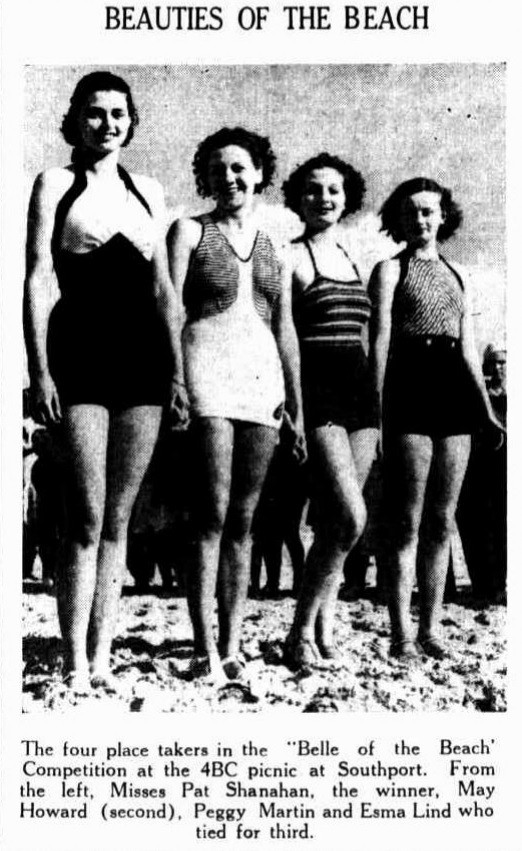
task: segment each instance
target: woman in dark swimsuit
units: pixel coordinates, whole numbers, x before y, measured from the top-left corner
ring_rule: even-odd
[[[69,458],[68,532],[59,586],[58,607],[65,652],[65,684],[78,693],[92,684],[108,687],[110,654],[126,557],[127,530],[131,509],[154,448],[164,405],[170,402],[181,420],[186,414],[179,336],[178,306],[168,275],[163,229],[163,192],[153,179],[129,175],[118,163],[121,148],[131,140],[137,117],[129,86],[120,78],[107,72],[94,72],[78,82],[62,126],[63,136],[73,147],[72,165],[43,172],[35,182],[29,211],[25,317],[26,338],[35,418],[43,424],[62,422]],[[50,296],[53,273],[57,278],[61,296],[51,311]]]
[[[290,667],[298,668],[338,657],[333,637],[335,606],[345,558],[364,530],[366,512],[362,490],[374,457],[378,432],[378,413],[361,336],[371,312],[371,304],[358,272],[342,244],[341,219],[360,208],[364,191],[364,180],[351,166],[336,157],[323,153],[298,167],[284,186],[286,202],[305,222],[305,233],[293,244],[293,312],[300,345],[304,416],[314,500],[314,541],[307,559],[302,588],[297,604],[294,622],[285,646],[286,661]]]
[[[379,263],[373,272],[370,291],[375,308],[372,351],[376,385],[383,408],[385,479],[390,524],[390,589],[389,604],[392,634],[390,655],[407,660],[418,655],[412,632],[410,608],[413,585],[417,568],[420,602],[418,645],[426,655],[441,659],[447,654],[439,639],[438,632],[455,512],[468,460],[471,434],[482,421],[493,433],[493,439],[502,438],[502,428],[495,417],[489,401],[474,344],[466,274],[440,256],[437,244],[452,235],[460,224],[461,214],[448,190],[427,178],[416,178],[399,185],[381,209],[383,227],[397,243],[406,242],[406,248],[393,259]]]

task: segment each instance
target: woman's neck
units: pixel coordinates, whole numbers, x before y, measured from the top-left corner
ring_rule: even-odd
[[[408,247],[407,249],[411,256],[420,259],[431,260],[438,259],[439,256],[437,243],[427,245],[417,246]]]
[[[95,176],[105,178],[116,177],[118,173],[119,151],[117,150],[100,157],[94,157],[84,152],[80,152],[79,161],[83,163],[86,171],[91,173]]]
[[[227,229],[239,231],[247,230],[252,227],[254,209],[253,205],[239,209],[231,211],[216,208],[213,214],[214,220],[224,225]]]
[[[337,225],[330,225],[329,227],[319,230],[314,230],[307,228],[305,230],[304,237],[307,241],[316,245],[327,245],[336,243],[338,238],[338,230]]]

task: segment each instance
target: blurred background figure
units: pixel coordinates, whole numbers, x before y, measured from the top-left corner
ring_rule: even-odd
[[[28,391],[24,389],[23,450],[23,579],[41,579],[43,585],[50,590],[54,586],[65,525],[64,464],[63,448],[61,444],[59,426],[42,427],[37,425],[28,413]],[[38,558],[40,562],[40,572],[37,565]]]
[[[281,434],[281,441],[276,450],[264,484],[260,500],[254,517],[250,591],[252,596],[279,597],[281,590],[281,573],[283,557],[283,548],[286,544],[292,570],[292,593],[296,596],[301,583],[305,554],[300,532],[301,523],[308,494],[306,465],[299,463],[293,452],[295,435],[285,413]],[[263,561],[266,569],[266,586],[260,588]]]
[[[143,482],[134,507],[130,525],[128,541],[127,568],[134,580],[136,591],[143,593],[149,592],[157,568],[160,576],[163,592],[173,591],[175,579],[177,594],[185,594],[185,579],[192,538],[189,518],[191,497],[190,450],[190,435],[186,429],[164,428],[160,433],[151,463]],[[177,478],[173,481],[172,472],[175,468]]]
[[[478,600],[491,603],[506,604],[507,542],[507,439],[499,446],[492,443],[487,433],[482,433],[474,439],[467,472],[457,513],[457,522],[474,597]],[[483,371],[490,401],[497,418],[505,428],[507,403],[506,382],[506,349],[490,343],[485,350],[483,360]]]

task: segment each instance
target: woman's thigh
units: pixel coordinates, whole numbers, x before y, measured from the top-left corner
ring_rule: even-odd
[[[234,444],[232,470],[231,495],[231,510],[239,509],[250,523],[257,506],[272,457],[280,435],[277,430],[268,426],[248,423],[234,423]]]
[[[80,404],[66,407],[63,412],[64,436],[68,453],[69,482],[72,489],[72,498],[68,505],[73,521],[83,521],[94,527],[102,522],[106,488],[106,464],[109,427],[109,415],[107,409],[98,405]]]
[[[471,444],[471,439],[469,435],[452,435],[437,440],[434,444],[433,459],[428,485],[427,497],[431,508],[445,513],[449,516],[453,516],[456,510],[468,463]]]
[[[217,417],[203,417],[196,420],[192,427],[192,456],[195,485],[191,487],[195,512],[210,522],[214,521],[220,525],[224,523],[229,504],[232,475],[232,467],[234,448],[234,426],[230,420]]]
[[[391,518],[408,518],[417,528],[421,521],[428,480],[433,461],[434,447],[432,439],[426,435],[414,434],[398,434],[386,439],[384,459],[384,486],[386,502]]]
[[[111,414],[109,424],[109,436],[107,450],[106,501],[105,524],[110,527],[112,522],[127,522],[149,463],[156,443],[163,409],[159,406],[137,406]]]
[[[361,506],[362,494],[357,466],[349,436],[344,427],[330,424],[315,428],[308,433],[308,445],[311,482],[311,489],[319,519],[330,519],[342,522]]]
[[[349,434],[350,444],[358,478],[360,488],[363,489],[367,479],[375,457],[379,430],[375,428],[368,428],[354,431]]]

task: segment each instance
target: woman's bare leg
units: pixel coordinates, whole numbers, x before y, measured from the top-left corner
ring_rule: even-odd
[[[259,501],[263,485],[278,439],[278,433],[274,428],[246,423],[236,423],[235,430],[230,501],[222,540],[218,595],[219,605],[219,650],[222,657],[235,657],[239,654],[241,632],[247,597],[250,571],[252,542],[251,530],[254,513]]]
[[[356,501],[356,511],[360,511],[360,502],[363,501],[363,514],[366,519],[366,513],[362,494],[365,483],[375,456],[378,434],[378,429],[361,429],[349,434],[350,447],[359,491]],[[337,582],[332,584],[325,594],[319,608],[316,622],[315,633],[318,646],[328,653],[330,648],[333,648],[333,638],[335,610],[342,573],[336,566]],[[344,551],[343,568],[346,557],[355,545],[363,531],[366,520],[365,518],[361,528],[356,527],[351,539],[345,539],[345,544],[348,548]]]
[[[309,461],[314,479],[314,489],[317,500],[317,518],[314,540],[306,561],[301,591],[297,602],[293,625],[289,636],[290,644],[304,641],[314,648],[317,628],[319,640],[326,645],[331,643],[333,616],[332,609],[336,600],[345,557],[362,532],[366,521],[366,511],[358,479],[358,474],[348,434],[343,427],[332,425],[326,425],[315,429],[308,436]]]
[[[68,530],[62,570],[58,578],[58,613],[64,644],[66,674],[73,675],[80,680],[88,682],[87,635],[96,578],[97,557],[105,503],[105,479],[109,416],[105,408],[92,405],[74,405],[64,409],[63,416],[64,433],[69,455],[68,482]]]
[[[128,526],[132,509],[156,443],[162,412],[160,406],[135,406],[110,416],[106,473],[107,482],[104,518],[98,554],[96,584],[89,627],[88,648],[92,677],[108,677],[111,645],[116,629],[119,602],[126,561]]]
[[[405,434],[388,438],[385,447],[385,484],[390,522],[389,585],[389,607],[392,635],[392,651],[396,648],[399,656],[402,643],[412,641],[411,616],[411,598],[415,578],[419,533],[422,517],[426,487],[433,455],[433,443],[429,436],[415,434]]]
[[[218,657],[213,628],[214,605],[222,537],[229,504],[232,475],[232,462],[234,442],[234,426],[228,419],[216,418],[200,418],[193,426],[193,455],[196,467],[196,499],[194,509],[196,529],[195,562],[188,578],[188,591],[189,607],[194,633],[194,651],[196,656]]]
[[[449,560],[451,538],[455,525],[455,514],[470,452],[470,435],[455,435],[438,440],[434,445],[432,466],[426,492],[425,503],[418,558],[418,576],[420,595],[420,611],[419,638],[422,644],[427,639],[435,638],[442,611],[444,591]]]

